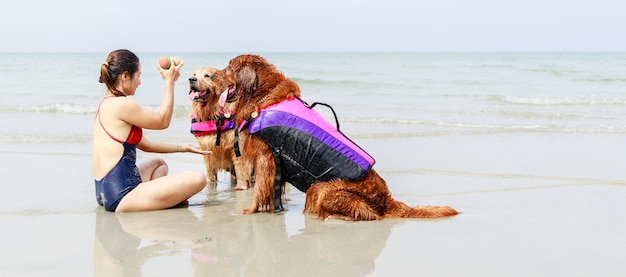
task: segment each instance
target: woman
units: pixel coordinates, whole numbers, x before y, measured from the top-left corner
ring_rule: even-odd
[[[207,182],[203,172],[185,172],[168,176],[168,167],[163,159],[153,159],[136,165],[136,148],[149,152],[163,153],[184,152],[207,154],[212,153],[189,145],[184,146],[150,141],[142,135],[142,128],[151,129],[164,129],[169,126],[173,113],[174,91],[175,83],[179,76],[183,61],[166,69],[158,68],[165,82],[165,89],[159,110],[156,112],[143,108],[127,96],[133,96],[140,83],[141,67],[138,57],[128,50],[115,50],[109,54],[105,62],[101,65],[100,82],[106,85],[107,90],[98,107],[94,124],[93,143],[93,172],[95,181],[97,202],[108,211],[122,212],[155,210],[174,207],[203,189]]]

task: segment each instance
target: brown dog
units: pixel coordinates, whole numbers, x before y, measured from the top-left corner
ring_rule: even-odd
[[[210,182],[214,184],[217,182],[217,176],[218,170],[225,170],[231,172],[231,183],[234,174],[236,180],[236,190],[245,190],[251,186],[251,173],[252,169],[250,164],[243,164],[241,159],[235,159],[234,144],[235,133],[233,129],[232,118],[234,103],[229,103],[223,107],[219,105],[218,98],[221,92],[212,80],[217,69],[208,67],[203,67],[194,71],[193,75],[189,79],[189,98],[193,101],[192,106],[192,130],[201,149],[213,151],[213,155],[203,155],[206,169],[206,175]]]
[[[307,194],[304,212],[322,218],[335,218],[347,220],[378,220],[386,217],[395,218],[433,218],[451,216],[459,213],[452,208],[431,206],[411,207],[393,198],[385,182],[370,166],[359,177],[351,180],[338,176],[325,176],[310,182],[299,178],[307,168],[300,167],[301,172],[291,172],[300,165],[292,158],[302,153],[283,155],[280,150],[292,145],[270,145],[259,136],[248,134],[246,142],[240,144],[243,159],[254,164],[256,178],[252,201],[244,213],[253,213],[262,210],[270,212],[283,208],[275,202],[280,201],[281,189],[275,189],[287,181]],[[220,91],[224,89],[223,99],[227,96],[232,99],[237,99],[235,107],[235,122],[242,123],[239,128],[245,129],[266,107],[292,99],[299,99],[300,93],[298,85],[286,77],[262,57],[255,55],[241,55],[231,60],[226,68],[216,72],[214,80]],[[278,140],[285,135],[270,132],[270,138],[273,134]],[[344,166],[343,164],[335,164],[337,168]],[[275,182],[283,182],[279,186],[275,186]],[[305,146],[311,148],[311,144]]]

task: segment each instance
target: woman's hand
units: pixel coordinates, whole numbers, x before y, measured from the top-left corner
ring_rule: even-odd
[[[177,145],[177,151],[175,152],[187,152],[205,155],[211,155],[213,154],[212,151],[207,150],[203,150],[193,145]]]
[[[169,69],[165,69],[161,68],[157,63],[157,67],[162,77],[166,82],[169,81],[176,82],[180,75],[180,69],[184,64],[184,62],[181,58],[179,63],[175,65],[173,61],[172,61]]]

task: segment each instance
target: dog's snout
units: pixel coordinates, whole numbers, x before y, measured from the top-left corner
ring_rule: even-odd
[[[190,77],[189,80],[190,83],[194,83],[197,82],[198,78],[197,80],[197,77]]]

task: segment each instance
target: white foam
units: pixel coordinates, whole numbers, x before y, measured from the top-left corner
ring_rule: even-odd
[[[524,97],[516,96],[503,96],[499,98],[505,102],[514,104],[533,105],[547,106],[556,105],[626,105],[626,98],[612,97],[603,98],[601,97],[538,97],[522,96]]]
[[[88,114],[96,112],[97,107],[64,103],[56,103],[52,104],[32,105],[25,104],[14,106],[4,106],[3,110],[13,110],[21,112],[27,112],[50,113],[58,113],[81,114]]]

